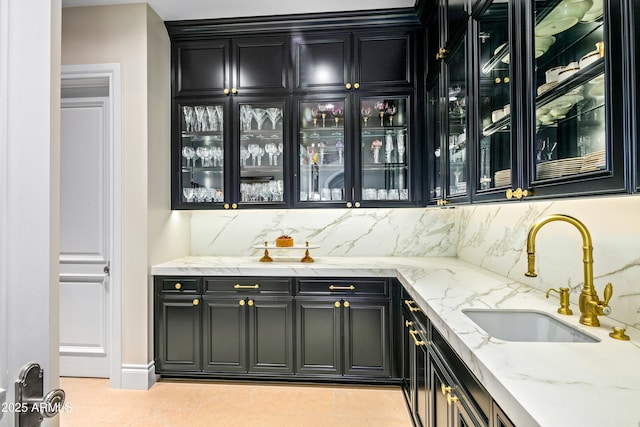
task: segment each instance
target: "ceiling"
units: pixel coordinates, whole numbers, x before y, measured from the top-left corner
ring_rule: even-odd
[[[62,7],[91,6],[136,3],[148,3],[153,10],[165,21],[198,19],[239,17],[324,12],[329,12],[413,7],[417,0],[324,0],[320,1],[290,0],[154,0],[141,1],[136,0],[62,0]]]

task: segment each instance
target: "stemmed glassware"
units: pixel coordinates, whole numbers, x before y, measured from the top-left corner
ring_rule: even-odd
[[[207,130],[212,131],[217,131],[218,129],[218,115],[215,106],[207,106],[206,108],[208,115],[208,123]]]
[[[251,124],[253,117],[252,111],[253,109],[251,105],[247,105],[245,104],[240,106],[240,119],[244,130],[251,130]]]
[[[371,146],[371,150],[373,154],[373,162],[375,163],[379,163],[379,155],[380,149],[382,146],[382,141],[378,139],[376,139],[372,141]]]
[[[336,107],[331,110],[331,113],[334,119],[336,129],[338,127],[340,118],[342,118],[344,114],[344,111],[342,107]]]
[[[265,153],[265,149],[261,147],[259,147],[257,151],[256,158],[257,156],[257,162],[258,166],[261,166],[262,164],[262,157],[263,157]]]
[[[278,150],[277,146],[273,143],[267,143],[264,148],[266,152],[269,156],[269,165],[277,165],[277,158],[276,154]]]
[[[251,157],[253,166],[256,166],[258,152],[259,150],[259,145],[257,144],[248,144],[248,151]]]
[[[189,106],[183,106],[183,113],[185,121],[185,128],[186,132],[192,132],[194,131],[193,127],[194,117],[194,111],[193,107]]]
[[[220,147],[213,147],[211,148],[211,152],[213,159],[213,166],[222,166],[223,153],[223,149]]]
[[[397,142],[398,162],[400,163],[404,163],[404,155],[406,147],[405,144],[405,134],[401,133],[397,135]]]
[[[258,126],[258,130],[261,130],[263,124],[267,117],[267,113],[265,109],[259,108],[253,108],[252,110],[252,114],[256,121]]]
[[[378,110],[380,119],[380,127],[384,126],[384,117],[386,108],[386,104],[382,101],[378,101],[375,105],[375,108]]]
[[[331,104],[319,104],[318,107],[322,120],[322,127],[324,128],[326,124],[326,118],[327,112],[331,110],[334,106]]]
[[[387,163],[391,163],[391,156],[393,149],[394,151],[393,144],[393,138],[391,134],[392,133],[387,133],[385,139],[385,162]]]
[[[224,130],[223,124],[224,126],[224,107],[221,105],[216,105],[215,108],[217,114],[218,122],[218,126],[220,130]]]
[[[276,157],[281,156],[283,153],[284,146],[282,142],[281,141],[278,145],[278,154],[276,154]]]
[[[320,112],[319,108],[314,108],[311,110],[313,125],[314,123],[314,127],[317,127],[317,123],[318,119],[320,116]]]
[[[337,140],[335,145],[338,153],[338,158],[339,164],[343,164],[344,143],[342,140]]]
[[[191,187],[184,187],[183,190],[183,195],[187,202],[191,202],[194,197],[195,189]]]
[[[266,113],[268,117],[272,124],[272,129],[275,130],[278,121],[282,116],[282,112],[280,108],[270,107],[271,108],[266,108]]]
[[[397,108],[394,104],[386,103],[385,112],[385,114],[389,116],[389,122],[390,126],[393,126],[393,119],[394,117],[397,113]]]
[[[365,128],[367,125],[368,120],[371,116],[372,115],[372,111],[370,107],[366,106],[368,107],[362,107],[361,111],[361,115],[363,119],[364,125]]]
[[[320,141],[318,142],[319,160],[319,164],[322,165],[324,164],[324,158],[326,150],[327,144],[325,141]]]
[[[194,192],[195,194],[194,195],[198,202],[204,202],[206,197],[208,193],[208,189],[204,187],[196,187]]]
[[[195,157],[195,150],[190,146],[187,146],[183,147],[182,152],[183,157],[185,157],[187,161],[187,167],[191,166],[190,165],[190,161]]]
[[[206,166],[207,156],[210,152],[210,148],[205,146],[198,146],[196,150],[196,154],[198,158],[200,158],[201,162],[201,166],[204,167]]]
[[[206,125],[205,119],[206,107],[204,106],[195,106],[194,109],[196,116],[196,122],[197,120],[195,132],[196,131],[202,131],[206,130],[205,127],[205,123]]]
[[[243,168],[247,166],[247,159],[252,156],[251,155],[249,151],[245,146],[241,146],[240,149],[240,157],[242,164]]]

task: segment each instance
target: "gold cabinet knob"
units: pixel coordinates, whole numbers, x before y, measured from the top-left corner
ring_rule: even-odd
[[[182,284],[180,283],[176,283],[175,285],[175,289],[178,290],[180,290],[182,288]]]
[[[460,399],[456,396],[455,395],[447,394],[447,401],[449,406],[450,406],[454,403],[458,402],[459,400]]]
[[[234,202],[231,206],[232,209],[237,209],[238,207],[239,206],[235,203]]]
[[[194,306],[197,306],[199,303],[199,299],[193,299],[193,301],[192,302]]]
[[[510,82],[510,78],[508,77],[504,77],[503,82],[504,84],[505,82],[505,84]]]
[[[356,82],[353,86],[355,90],[359,89],[360,86],[359,83]]]
[[[347,208],[351,208],[353,206],[352,202],[347,202],[346,204]]]
[[[248,306],[252,306],[254,305],[254,301],[250,299],[249,298],[248,303],[247,301]]]
[[[240,306],[244,306],[245,304],[245,300],[240,300],[239,303]]]
[[[350,306],[349,302],[347,301],[346,300],[343,304],[344,307],[347,308]]]
[[[500,84],[502,81],[500,77],[496,77],[494,81],[495,81],[496,84]]]
[[[225,88],[223,91],[223,92],[225,95],[229,95],[230,91],[228,88]]]
[[[405,327],[409,328],[410,327],[413,325],[413,322],[406,320],[405,321]]]
[[[418,307],[414,307],[415,301],[411,300],[405,300],[404,302],[405,304],[408,308],[410,312],[415,312],[420,311],[420,308]]]
[[[224,209],[229,209],[230,207],[231,206],[227,203],[226,203],[223,205]]]
[[[350,90],[352,87],[351,83],[346,83],[345,86],[347,90]]]
[[[437,205],[440,206],[444,206],[450,203],[449,202],[449,201],[445,199],[440,199],[438,200],[437,201]]]
[[[452,388],[449,386],[445,386],[445,384],[443,383],[441,383],[441,393],[444,395],[451,392]]]
[[[510,200],[510,199],[514,198],[518,200],[529,196],[533,194],[534,193],[530,190],[524,190],[520,188],[515,188],[517,189],[507,189],[506,192],[506,198]]]
[[[238,91],[236,88],[232,88],[231,91],[231,93],[235,95],[236,93],[237,95]]]
[[[335,307],[338,308],[340,307],[340,301],[336,301],[334,304]]]
[[[447,53],[447,50],[444,48],[439,48],[438,52],[436,54],[436,60],[443,59],[444,59]]]
[[[357,209],[358,208],[361,206],[360,201],[359,203],[358,201],[354,203],[354,205]]]

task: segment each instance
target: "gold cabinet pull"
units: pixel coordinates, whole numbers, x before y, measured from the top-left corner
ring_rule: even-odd
[[[249,299],[247,303],[250,307],[254,305],[254,301],[250,299]]]
[[[199,299],[193,299],[193,301],[192,302],[194,306],[197,306],[199,303]]]
[[[506,192],[506,198],[510,200],[510,199],[514,198],[518,200],[529,196],[533,194],[534,193],[530,190],[524,190],[520,188],[515,188],[517,189],[507,189]]]
[[[225,88],[223,91],[224,95],[229,95],[230,92],[228,88]]]
[[[355,88],[353,89],[357,89],[355,90],[359,89],[360,86],[359,83],[355,82],[357,83],[354,83],[353,87]]]
[[[236,88],[232,88],[231,91],[231,93],[235,95],[236,93],[237,95],[238,91]]]
[[[234,203],[231,205],[232,209],[237,209],[238,205],[235,203]]]
[[[426,343],[423,341],[418,339],[417,337],[418,331],[414,330],[409,330],[409,333],[413,339],[416,346],[424,346]]]
[[[346,83],[345,86],[347,90],[350,90],[352,86],[351,83]]]
[[[245,285],[235,284],[234,287],[234,289],[259,289],[260,285],[259,284],[251,285]]]
[[[346,300],[343,304],[343,305],[345,308],[349,308],[350,306],[349,302],[347,301]]]
[[[405,321],[405,327],[410,328],[412,325],[413,327],[413,322],[406,320]]]
[[[245,300],[240,300],[239,303],[240,306],[244,306],[245,304]]]
[[[226,203],[223,205],[224,209],[229,209],[230,207],[231,206],[227,203]]]
[[[452,391],[452,387],[448,386],[444,386],[446,385],[443,383],[441,383],[441,392],[444,396]]]
[[[346,205],[347,208],[351,208],[353,206],[352,202],[347,202]]]
[[[340,307],[340,301],[336,301],[334,304],[335,307],[338,308]]]
[[[415,304],[415,301],[411,300],[405,300],[404,302],[407,307],[408,307],[410,312],[415,312],[420,311],[420,308],[412,306]]]
[[[445,58],[447,51],[445,48],[439,48],[438,52],[436,54],[436,60],[443,59]]]
[[[178,290],[180,290],[182,288],[182,284],[180,283],[176,283],[175,285],[175,289]]]
[[[354,285],[352,284],[348,286],[339,286],[331,285],[329,286],[329,290],[346,290],[353,291],[356,289]]]
[[[358,208],[361,206],[360,202],[356,201],[354,204],[355,207]]]
[[[449,201],[445,199],[438,199],[437,201],[437,205],[440,206],[444,206],[450,203],[449,202]]]

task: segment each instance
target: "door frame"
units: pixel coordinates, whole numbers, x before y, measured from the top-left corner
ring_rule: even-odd
[[[110,335],[107,342],[109,358],[109,376],[110,388],[122,388],[122,382],[122,264],[122,164],[122,149],[121,145],[122,125],[122,97],[121,66],[116,63],[98,64],[61,65],[61,87],[88,88],[99,86],[103,87],[106,80],[108,87],[108,95],[107,146],[107,161],[109,166],[108,201],[110,208],[109,218],[108,257],[110,261],[109,294],[108,306]]]

